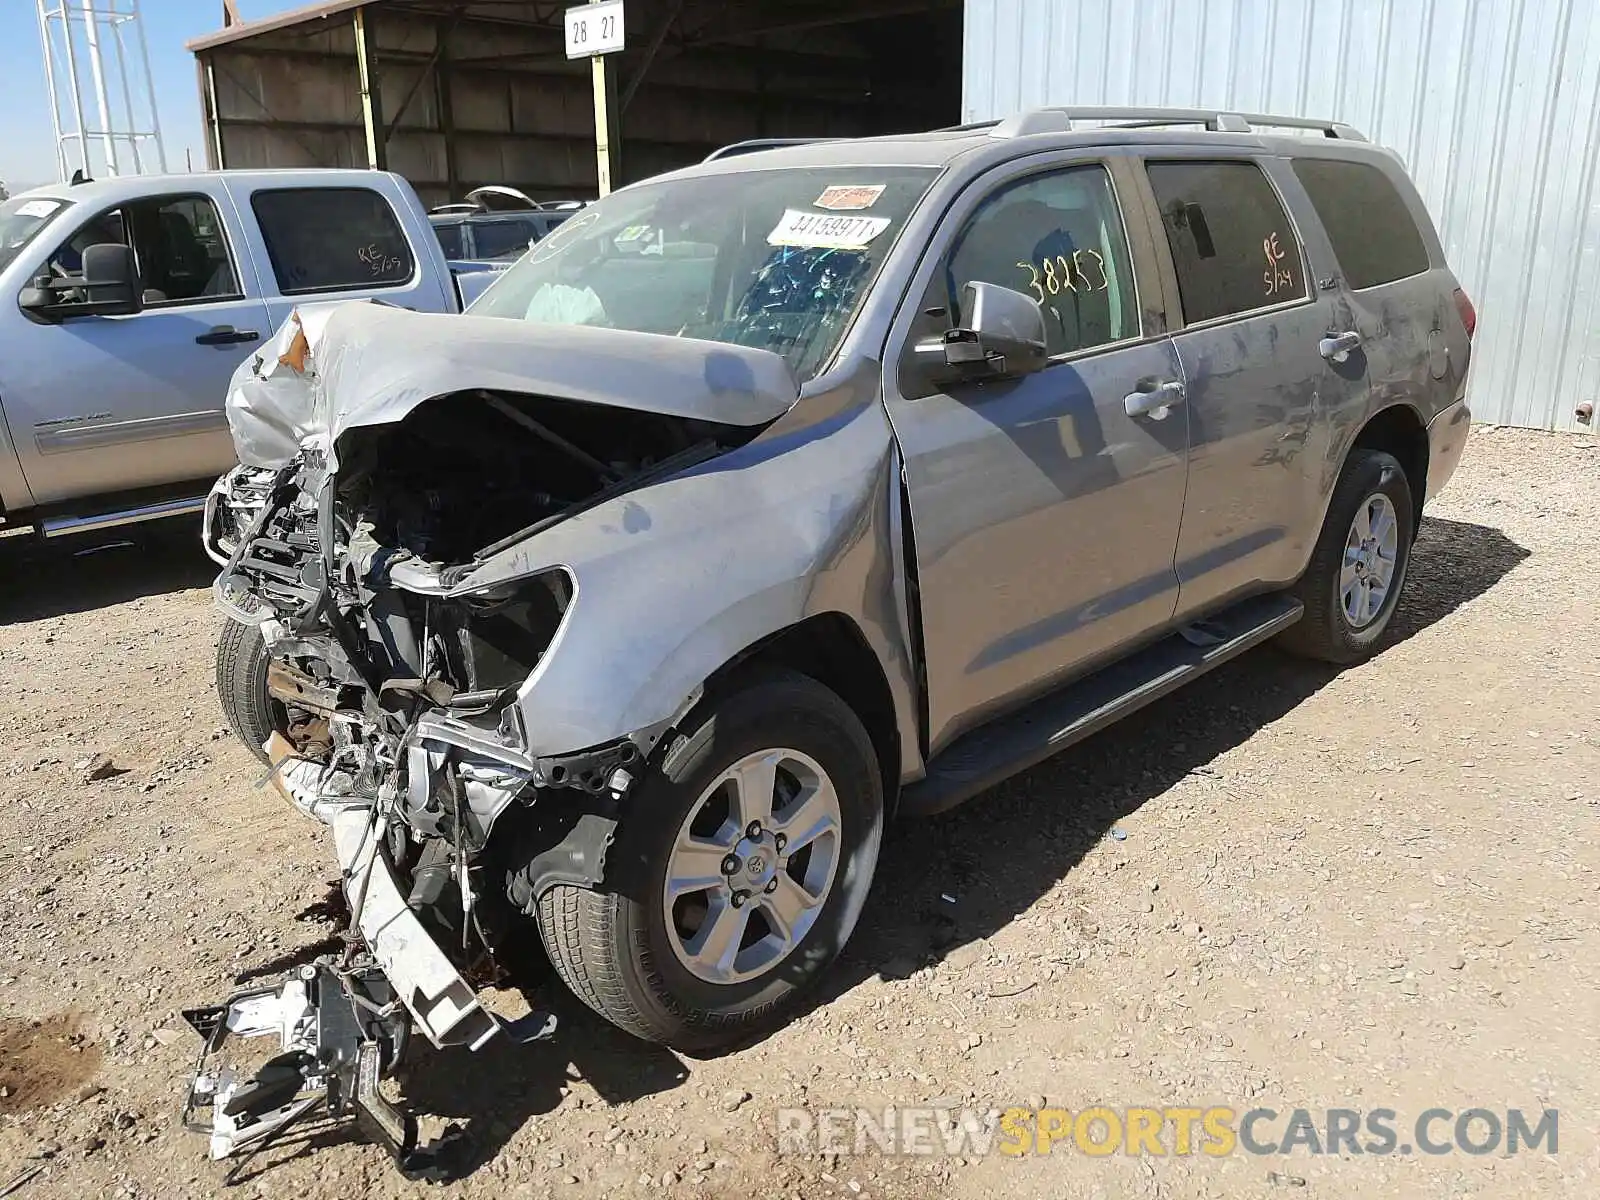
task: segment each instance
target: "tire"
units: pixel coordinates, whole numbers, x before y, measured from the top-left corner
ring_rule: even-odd
[[[808,677],[786,673],[764,675],[716,701],[675,742],[634,795],[608,856],[604,891],[558,884],[533,902],[540,935],[559,976],[580,999],[618,1027],[642,1039],[698,1054],[720,1053],[778,1025],[838,955],[861,915],[875,868],[882,835],[883,805],[881,774],[870,738],[853,711],[836,695]],[[774,815],[758,840],[738,836],[739,780],[717,783],[742,764],[753,797],[777,795]],[[730,877],[727,858],[697,860],[690,871],[676,848],[683,837],[731,843],[740,868]],[[817,830],[827,799],[822,783],[832,783],[836,829],[794,852],[785,845],[800,838],[799,805],[808,802],[804,827]],[[732,938],[726,967],[712,962],[710,925],[737,918],[743,912],[744,939]],[[670,903],[666,892],[669,869],[676,863],[677,878],[709,872],[710,889],[690,889]],[[788,939],[767,914],[791,912]],[[793,900],[801,895],[820,900],[812,909],[796,910]],[[749,898],[740,906],[733,897],[742,890]],[[791,829],[782,850],[776,838]]]
[[[1413,498],[1405,471],[1397,459],[1383,451],[1359,449],[1352,452],[1331,497],[1326,518],[1306,571],[1293,591],[1306,607],[1303,619],[1280,636],[1280,645],[1295,654],[1344,666],[1362,661],[1374,654],[1388,627],[1403,589],[1415,534]],[[1347,556],[1358,515],[1367,514],[1371,530],[1378,530],[1383,512],[1393,516],[1393,557],[1388,582],[1380,597],[1367,601],[1366,611],[1347,598]],[[1370,581],[1381,564],[1358,573]],[[1362,566],[1373,561],[1370,551],[1362,558]]]
[[[263,764],[269,762],[263,745],[274,731],[285,732],[287,725],[287,710],[268,696],[266,678],[269,657],[259,627],[227,619],[219,638],[216,659],[216,687],[222,711],[233,733]]]

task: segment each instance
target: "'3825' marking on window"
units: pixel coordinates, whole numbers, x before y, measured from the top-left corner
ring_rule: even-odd
[[[1020,261],[1015,266],[1031,273],[1027,286],[1035,290],[1039,302],[1043,304],[1049,296],[1058,295],[1067,290],[1076,293],[1108,290],[1108,281],[1103,258],[1096,250],[1083,249],[1074,252],[1070,258],[1065,255],[1048,256],[1038,262]],[[1083,266],[1086,259],[1099,281],[1095,283]]]

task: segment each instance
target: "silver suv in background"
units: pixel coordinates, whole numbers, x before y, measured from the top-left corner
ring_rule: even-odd
[[[1266,639],[1328,662],[1353,663],[1376,651],[1399,603],[1421,511],[1456,468],[1469,427],[1465,388],[1475,316],[1397,158],[1336,124],[1185,111],[1040,110],[990,124],[904,137],[818,143],[729,156],[624,189],[575,215],[493,284],[468,316],[447,320],[364,304],[312,314],[241,371],[229,413],[241,460],[274,474],[216,587],[236,621],[220,648],[219,683],[236,728],[269,753],[286,796],[330,823],[381,1008],[389,987],[432,1041],[481,1045],[498,1024],[472,997],[485,959],[538,936],[563,981],[597,1012],[642,1038],[706,1052],[780,1021],[837,954],[866,908],[885,819],[956,805]]]

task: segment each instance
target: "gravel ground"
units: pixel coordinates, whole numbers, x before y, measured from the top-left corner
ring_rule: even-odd
[[[399,1085],[435,1133],[448,1120],[467,1128],[468,1172],[451,1196],[953,1197],[1592,1196],[1600,1193],[1595,1114],[1600,1111],[1600,848],[1600,661],[1594,630],[1599,445],[1593,440],[1484,428],[1424,525],[1393,641],[1370,663],[1338,674],[1259,650],[955,814],[893,831],[869,913],[817,1008],[761,1044],[716,1060],[690,1060],[631,1041],[567,1002],[555,1041],[483,1056],[420,1054]],[[37,1167],[19,1197],[438,1196],[440,1187],[402,1180],[377,1148],[337,1129],[246,1164],[235,1187],[174,1118],[196,1045],[177,1014],[313,955],[331,932],[322,903],[334,873],[320,831],[259,787],[253,760],[225,734],[212,691],[211,571],[186,528],[136,530],[130,547],[0,545],[0,880],[14,916],[0,954],[0,1186]],[[1414,1155],[1088,1157],[1066,1143],[1046,1158],[778,1155],[779,1106],[948,1105],[1193,1106],[1395,1109],[1401,1129],[1427,1108],[1560,1109],[1559,1153]]]

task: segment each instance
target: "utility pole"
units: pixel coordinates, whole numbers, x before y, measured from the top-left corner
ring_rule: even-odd
[[[625,44],[624,0],[589,0],[588,4],[568,9],[565,14],[566,51],[568,59],[587,57],[591,59],[597,163],[597,189],[600,196],[608,195],[620,173],[620,154],[622,143],[620,129],[621,107],[618,102],[616,71],[607,63],[608,56],[622,50]]]

